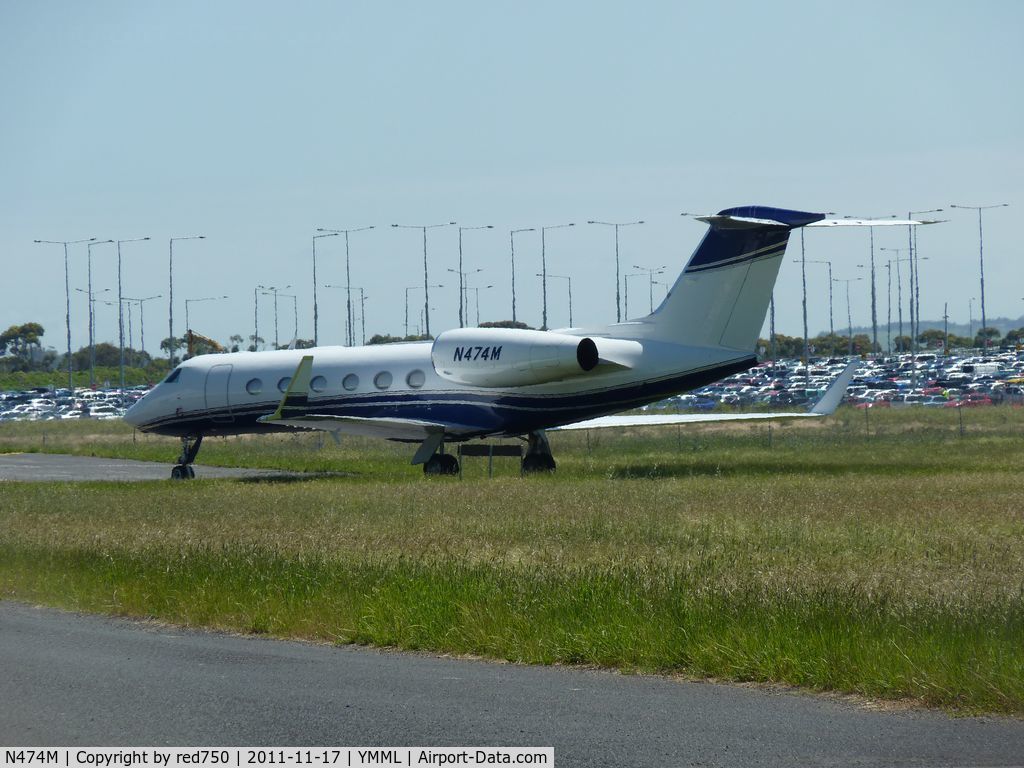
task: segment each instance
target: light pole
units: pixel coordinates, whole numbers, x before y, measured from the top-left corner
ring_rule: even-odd
[[[89,351],[90,388],[95,388],[95,345],[94,341],[95,333],[95,295],[92,290],[90,281],[87,289],[75,288],[76,291],[87,295],[88,315]],[[98,292],[105,293],[110,291],[109,287]]]
[[[615,263],[616,285],[616,301],[617,323],[622,321],[620,299],[620,286],[621,282],[620,273],[619,240],[619,231],[620,227],[645,224],[643,220],[619,223],[591,220],[586,223],[591,224],[610,226],[614,228],[615,238]]]
[[[575,226],[575,223],[564,223],[566,224],[551,225],[545,226],[540,228],[542,239],[542,330],[547,330],[547,309],[546,298],[547,294],[546,287],[547,280],[546,263],[546,255],[545,234],[548,229],[562,228]]]
[[[897,341],[897,346],[900,352],[905,352],[903,340],[902,289],[902,283],[900,265],[901,262],[909,262],[912,257],[900,258],[899,254],[907,250],[906,248],[896,248],[882,247],[878,250],[894,252],[898,255],[894,259],[889,259],[888,264],[890,271],[890,302],[891,300],[891,264],[896,263],[897,281],[898,334]],[[890,325],[891,323],[891,312],[890,314]]]
[[[280,293],[279,295],[286,298],[291,298],[293,301],[293,315],[294,319],[293,332],[293,342],[298,342],[297,324],[298,320],[297,303],[297,295]],[[276,301],[276,294],[275,299]]]
[[[351,286],[350,261],[349,238],[350,233],[367,231],[375,228],[375,225],[371,225],[357,228],[343,229],[330,229],[318,228],[317,231],[332,234],[344,234],[345,238],[346,260],[345,264],[346,278],[346,284]],[[354,327],[354,319],[350,292],[346,294],[347,327],[349,332],[347,339],[347,346],[354,346],[354,334],[351,329]],[[316,337],[313,342],[316,344]],[[314,293],[314,302],[316,298]]]
[[[1009,203],[1004,203],[985,206],[970,206],[954,204],[949,205],[953,208],[976,210],[978,214],[979,240],[980,293],[981,311],[981,325],[982,329],[987,328],[987,320],[985,298],[983,247],[983,236],[982,211],[985,210],[1000,207],[1007,207]],[[983,337],[983,347],[987,349],[988,343],[988,337]]]
[[[91,271],[91,248],[100,244],[111,244],[115,241],[111,239],[100,241],[92,241],[87,244],[87,275],[88,305],[89,313],[88,317],[89,331],[90,357],[90,387],[95,387],[95,345],[94,343],[95,331],[94,303],[92,290]]]
[[[338,236],[341,233],[332,231],[325,234],[317,235],[312,236],[312,267],[313,289],[314,335],[314,347],[319,346],[318,341],[318,307],[317,282],[316,241],[321,238]]]
[[[875,250],[873,236],[874,224],[868,224],[870,243],[870,263],[871,301],[872,343],[872,355],[879,348],[877,337],[877,319],[876,280],[875,261],[874,256]],[[857,217],[843,216],[847,219],[854,218],[862,218],[869,221],[887,218],[895,218],[896,214],[890,214],[883,216]]]
[[[515,272],[515,260],[514,237],[516,233],[531,232],[536,230],[533,228],[522,228],[510,230],[511,254],[511,278],[512,306],[512,320],[514,324],[517,320],[516,313]]]
[[[459,226],[459,261],[458,272],[460,277],[459,290],[459,323],[460,327],[464,327],[464,322],[463,301],[465,293],[465,289],[464,276],[468,273],[463,271],[463,253],[462,234],[464,230],[470,230],[493,229],[493,225],[483,225],[481,226],[465,227]]]
[[[122,281],[122,270],[121,243],[145,241],[150,239],[150,237],[143,237],[127,239],[120,239],[116,241],[117,249],[118,303],[119,349],[120,386],[123,390],[126,384],[125,375],[125,356],[124,333],[123,310]]]
[[[189,304],[208,301],[215,301],[230,298],[226,295],[220,296],[206,297],[186,299],[185,304],[186,330],[188,333],[191,329],[189,318]]]
[[[169,335],[168,339],[169,349],[169,367],[173,369],[175,341],[173,329],[173,276],[174,272],[173,263],[173,242],[180,240],[205,239],[204,235],[196,235],[192,236],[173,237],[169,239],[169,312],[168,316],[169,328]]]
[[[267,286],[259,285],[258,288],[262,290],[263,295],[273,295],[274,299],[274,318],[275,340],[275,349],[279,348],[278,319],[278,304],[277,300],[280,290],[286,290],[291,288],[290,284],[279,288],[275,286]]]
[[[61,244],[64,248],[64,266],[65,276],[66,310],[67,350],[68,376],[68,389],[73,392],[71,340],[70,315],[70,290],[67,246],[71,244],[87,243],[95,241],[96,237],[71,241],[64,241],[34,240],[35,244]]]
[[[365,302],[366,298],[363,288],[352,286],[345,286],[337,284],[324,284],[324,288],[338,289],[346,291],[346,295],[350,295],[352,291],[360,291],[360,309],[362,337],[362,345],[365,345]],[[346,330],[347,334],[351,336],[354,344],[354,325],[350,325]],[[408,299],[406,293],[406,318],[408,314]]]
[[[645,275],[640,272],[636,273],[631,273],[624,275],[623,279],[624,291],[624,311],[627,322],[629,318],[629,292],[628,287],[629,285],[628,280],[633,277],[641,277]]]
[[[140,351],[145,352],[144,335],[144,304],[148,301],[162,298],[162,294],[160,294],[142,298],[123,297],[126,302],[135,302],[139,304],[140,310]]]
[[[633,267],[648,275],[649,279],[649,312],[653,314],[653,293],[654,275],[663,273],[667,265],[663,265],[653,268],[648,268],[637,265],[633,265]]]
[[[969,297],[969,337],[973,345],[974,338],[973,327],[973,302],[975,301],[975,297]]]
[[[836,279],[832,282],[845,283],[846,291],[846,299],[848,318],[848,356],[853,356],[852,322],[852,316],[850,302],[849,286],[851,282],[862,280],[861,276],[856,278]]]
[[[920,269],[917,242],[917,224],[908,224],[908,243],[910,247],[911,266],[911,279],[910,283],[911,299],[912,348],[916,353],[918,345],[918,337],[920,333],[920,306],[919,302],[920,290]],[[914,215],[941,212],[942,208],[908,212],[908,219],[913,219]]]
[[[549,274],[548,278],[566,279],[568,287],[568,302],[569,324],[569,328],[573,327],[572,299],[571,278],[572,277],[563,275]],[[540,273],[537,273],[538,278],[542,276]]]
[[[464,314],[468,322],[468,290],[466,286],[468,281],[468,275],[475,274],[483,271],[483,268],[478,268],[474,270],[464,271],[448,268],[447,271],[454,274],[458,274],[459,278],[459,319],[460,327],[464,327]],[[465,314],[462,307],[465,306]]]
[[[405,287],[405,336],[409,337],[409,290],[419,290],[421,286]],[[434,284],[429,287],[439,288],[443,288],[444,284]]]
[[[426,335],[430,336],[429,299],[429,282],[427,252],[427,230],[447,226],[452,226],[457,223],[451,220],[451,222],[429,225],[409,225],[391,224],[395,228],[421,229],[423,234],[424,283],[425,298],[424,303],[425,331]]]
[[[479,299],[479,294],[480,290],[484,290],[494,288],[493,284],[484,286],[471,288],[475,291],[475,300],[476,322],[478,327],[480,324]],[[467,310],[468,308],[468,298],[467,300]],[[467,286],[467,293],[469,289]]]
[[[829,289],[829,326],[830,342],[834,338],[833,305],[833,296],[832,285],[833,281],[832,274],[832,264],[831,260],[805,260],[809,264],[826,264],[828,269]]]

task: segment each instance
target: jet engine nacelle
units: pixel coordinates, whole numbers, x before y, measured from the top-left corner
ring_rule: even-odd
[[[629,344],[640,348],[638,343],[603,339],[594,339],[544,331],[494,328],[466,328],[442,332],[434,342],[431,353],[432,363],[439,376],[456,383],[484,387],[508,387],[547,383],[587,374],[606,362],[599,350],[599,343],[606,346]],[[613,367],[622,368],[630,366],[610,363]]]

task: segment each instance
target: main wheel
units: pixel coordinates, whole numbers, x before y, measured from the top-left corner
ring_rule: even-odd
[[[445,454],[440,456],[441,466],[441,474],[452,475],[457,475],[459,472],[459,463],[455,455],[451,454]]]
[[[175,465],[171,471],[171,479],[176,480],[189,479],[184,465]]]
[[[438,454],[434,454],[424,463],[423,468],[424,474],[429,475],[437,475],[443,473],[442,464],[442,456]]]
[[[185,468],[187,475],[187,479],[195,479],[195,471],[192,465],[188,463]]]
[[[553,472],[557,466],[552,456],[548,454],[531,454],[527,453],[522,460],[522,473]]]

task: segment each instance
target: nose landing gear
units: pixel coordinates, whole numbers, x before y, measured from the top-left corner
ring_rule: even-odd
[[[187,436],[181,437],[182,445],[182,452],[178,460],[178,464],[172,468],[171,475],[171,480],[178,480],[193,479],[195,475],[193,464],[201,446],[202,440],[202,434],[197,437],[193,438]]]

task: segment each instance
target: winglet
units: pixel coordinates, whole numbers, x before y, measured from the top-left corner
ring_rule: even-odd
[[[821,416],[831,415],[841,402],[848,386],[860,364],[859,360],[853,360],[847,366],[828,387],[820,399],[809,409],[808,413]]]
[[[259,421],[268,422],[276,421],[291,417],[300,416],[306,413],[313,359],[312,354],[302,357],[282,399],[274,413],[260,418]]]

